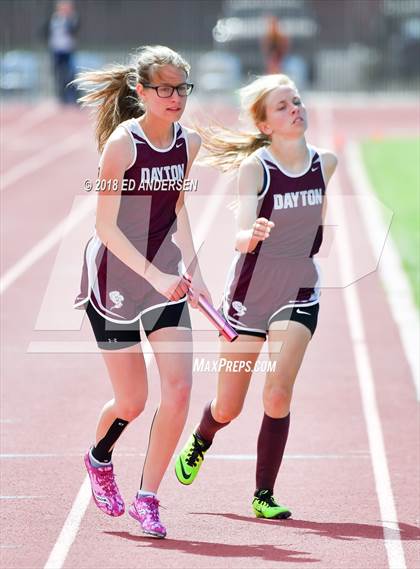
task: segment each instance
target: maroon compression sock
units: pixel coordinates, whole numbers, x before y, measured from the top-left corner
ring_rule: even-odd
[[[210,446],[212,442],[216,432],[227,425],[231,422],[223,423],[217,422],[214,418],[211,411],[211,406],[212,400],[205,407],[203,413],[200,423],[196,431],[199,437],[206,443]]]
[[[290,412],[285,418],[272,418],[265,414],[262,422],[258,439],[257,448],[256,485],[257,490],[262,489],[267,489],[273,492],[275,482],[282,460],[289,430],[290,418]]]

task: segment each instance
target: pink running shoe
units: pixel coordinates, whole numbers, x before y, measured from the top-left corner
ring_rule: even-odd
[[[166,535],[166,529],[161,522],[159,516],[159,502],[156,497],[147,495],[143,496],[137,496],[129,508],[128,514],[140,523],[143,533],[156,538],[164,538]]]
[[[84,460],[90,480],[93,499],[99,509],[108,515],[116,517],[122,515],[125,510],[124,503],[116,483],[113,471],[113,465],[95,468],[90,464],[89,451],[85,455]]]

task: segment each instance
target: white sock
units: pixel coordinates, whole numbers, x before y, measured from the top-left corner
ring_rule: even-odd
[[[156,497],[156,493],[148,491],[139,490],[137,493],[137,497],[146,496],[151,496]]]

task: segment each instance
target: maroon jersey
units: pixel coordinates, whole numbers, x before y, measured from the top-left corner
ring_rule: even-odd
[[[163,272],[171,274],[181,274],[182,253],[171,238],[177,229],[175,208],[186,172],[188,157],[187,137],[181,126],[175,122],[173,141],[167,149],[156,148],[146,137],[137,119],[132,118],[118,126],[125,128],[129,134],[133,143],[134,155],[132,163],[124,174],[117,225],[139,252]],[[95,233],[86,246],[83,266],[80,292],[75,301],[75,308],[83,307],[89,299],[97,310],[110,321],[121,322],[129,322],[138,319],[142,313],[156,306],[167,305],[167,299],[155,290],[150,283],[127,266],[103,244]]]
[[[264,217],[276,223],[267,240],[259,242],[252,253],[243,254],[237,253],[227,280],[223,305],[224,315],[233,326],[257,332],[267,332],[271,318],[281,310],[294,306],[307,306],[318,302],[320,291],[319,272],[312,256],[317,253],[322,242],[322,209],[325,192],[325,185],[320,156],[314,147],[309,147],[310,155],[308,163],[303,172],[296,175],[285,171],[276,160],[268,148],[260,148],[255,154],[262,164],[264,171],[264,185],[258,196],[257,218]]]

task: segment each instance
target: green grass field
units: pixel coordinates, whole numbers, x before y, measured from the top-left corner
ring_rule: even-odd
[[[420,138],[410,139],[388,139],[377,141],[367,141],[362,144],[362,153],[366,168],[373,187],[379,198],[394,214],[391,229],[391,234],[399,250],[404,268],[407,273],[411,283],[416,303],[420,307],[420,143]]]

